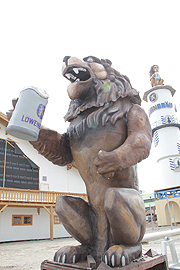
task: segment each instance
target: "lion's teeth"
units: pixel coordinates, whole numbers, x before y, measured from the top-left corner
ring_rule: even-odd
[[[77,77],[76,82],[81,80],[78,78]]]
[[[73,70],[77,75],[79,73],[79,69],[77,68],[73,68]]]
[[[73,71],[77,74],[81,71],[87,72],[86,71],[86,69],[81,67],[77,68],[73,68]]]
[[[70,73],[66,73],[65,76],[70,80],[71,79],[76,80],[76,77]]]
[[[84,68],[78,68],[79,71],[83,71],[86,72],[86,69]]]
[[[71,74],[65,74],[65,75],[69,80],[71,78]]]

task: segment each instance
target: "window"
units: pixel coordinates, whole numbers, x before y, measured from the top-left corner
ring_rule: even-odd
[[[179,172],[180,170],[180,159],[178,158],[173,158],[175,159],[169,158],[170,169],[175,172]]]
[[[32,215],[12,215],[12,225],[15,226],[30,225],[32,225]]]
[[[62,224],[58,216],[59,215],[54,215],[54,224]]]
[[[42,176],[42,180],[45,181],[47,181],[47,176]]]
[[[171,115],[169,115],[165,116],[166,125],[167,124],[171,124],[173,122],[172,119]]]

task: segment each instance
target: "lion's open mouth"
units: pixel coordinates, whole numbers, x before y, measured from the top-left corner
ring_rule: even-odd
[[[63,75],[69,80],[72,82],[70,83],[81,81],[86,81],[91,78],[91,75],[88,69],[83,67],[71,66],[69,67],[68,67],[66,71],[65,71]]]

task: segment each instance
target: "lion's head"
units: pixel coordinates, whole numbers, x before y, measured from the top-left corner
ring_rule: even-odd
[[[114,102],[120,98],[123,98],[129,96],[132,102],[135,103],[140,104],[141,100],[137,91],[132,88],[130,81],[128,77],[121,74],[117,71],[111,67],[111,61],[106,59],[99,59],[93,56],[89,56],[81,60],[75,57],[70,57],[66,56],[64,59],[64,64],[62,72],[64,77],[68,79],[71,83],[67,90],[71,101],[68,112],[64,117],[66,121],[72,121],[81,112],[93,107],[101,107],[107,103]]]

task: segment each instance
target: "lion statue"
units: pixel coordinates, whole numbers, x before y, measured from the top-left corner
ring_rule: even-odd
[[[151,66],[149,73],[150,75],[151,86],[153,87],[159,85],[163,85],[164,80],[162,79],[161,78],[159,74],[159,67],[158,65],[155,65]]]
[[[66,246],[59,249],[54,256],[55,261],[63,263],[73,263],[86,260],[87,255],[92,255],[98,266],[102,261],[112,267],[124,266],[140,256],[142,252],[141,241],[145,232],[145,213],[144,204],[138,190],[138,182],[136,164],[142,160],[148,157],[151,148],[152,134],[148,118],[146,114],[140,105],[141,101],[138,92],[132,87],[129,79],[111,67],[111,62],[91,56],[81,59],[68,56],[64,58],[63,74],[70,82],[67,92],[71,100],[68,111],[65,116],[65,120],[71,122],[66,134],[61,135],[54,131],[41,126],[38,140],[31,143],[42,155],[55,164],[62,166],[74,163],[86,185],[88,202],[80,198],[69,196],[58,196],[55,209],[63,225],[70,234],[82,244],[75,246]]]

